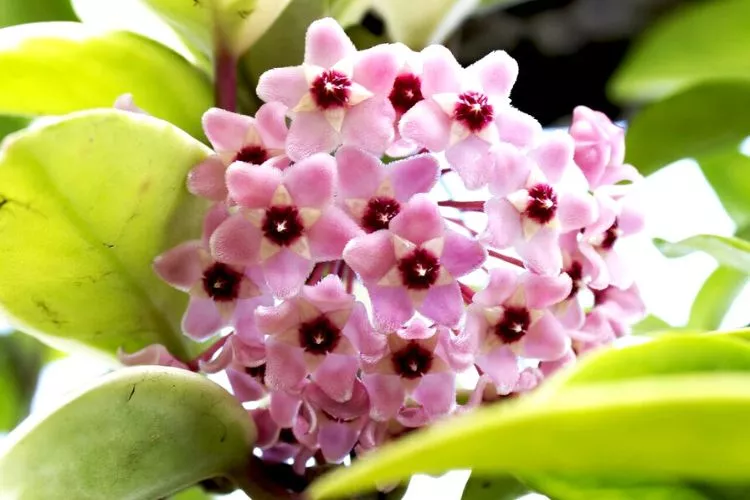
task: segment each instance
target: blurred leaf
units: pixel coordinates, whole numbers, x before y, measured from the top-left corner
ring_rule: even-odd
[[[161,498],[202,480],[243,468],[249,459],[256,432],[252,419],[237,400],[218,385],[199,375],[183,370],[161,367],[137,367],[123,369],[106,377],[44,417],[31,419],[11,433],[6,451],[0,458],[0,495],[4,498],[44,499],[57,498],[93,499],[112,498]]]
[[[73,21],[77,20],[76,16],[72,8],[69,0],[3,0],[0,4],[0,27],[11,26],[21,24],[48,21]]]
[[[170,497],[171,500],[207,500],[212,498],[212,496],[205,492],[202,488],[198,487],[194,487],[180,492]]]
[[[0,303],[15,325],[63,351],[87,345],[113,355],[119,346],[131,352],[152,343],[162,343],[178,356],[184,353],[180,319],[187,296],[162,283],[150,269],[153,258],[176,242],[199,235],[204,203],[189,195],[184,187],[187,171],[210,152],[201,143],[169,124],[153,117],[112,110],[96,110],[78,113],[31,128],[6,142],[0,161],[0,254]]]
[[[654,243],[663,254],[668,257],[681,257],[697,251],[705,252],[717,260],[718,264],[737,270],[746,274],[750,274],[750,242],[738,238],[704,234],[694,236],[675,242],[671,242],[658,238],[654,239]]]
[[[723,0],[708,2],[697,2],[677,10],[662,21],[654,25],[631,51],[625,61],[612,79],[609,90],[614,99],[621,101],[633,101],[654,100],[692,85],[709,80],[736,78],[750,79],[750,33],[747,22],[750,17],[750,3],[746,0]]]
[[[739,294],[744,288],[748,281],[748,274],[729,267],[720,266],[709,276],[693,302],[687,327],[702,330],[716,330],[721,324],[723,319]]]
[[[25,127],[30,123],[30,119],[25,117],[15,116],[0,116],[0,143],[4,137]]]
[[[529,488],[512,475],[500,475],[483,477],[472,474],[469,479],[463,491],[461,498],[463,500],[515,500],[530,492]]]
[[[397,0],[379,0],[373,4],[373,8],[382,16],[391,39],[397,42],[402,42],[415,50],[419,50],[437,39],[440,30],[447,33],[451,29],[442,25],[448,20],[453,20],[451,24],[455,27],[461,19],[471,11],[464,12],[462,17],[454,10],[462,4],[457,0],[413,0],[409,1]]]
[[[0,335],[0,432],[6,432],[12,429],[28,414],[32,398],[35,392],[38,376],[44,362],[43,355],[44,350],[43,346],[31,338],[17,333]]]
[[[366,14],[367,10],[371,8],[376,0],[330,0],[330,15],[334,18],[345,28],[358,24]]]
[[[358,50],[364,50],[382,43],[390,43],[390,40],[384,35],[377,36],[370,31],[362,26],[356,25],[348,28],[346,32]]]
[[[632,328],[632,335],[642,335],[674,329],[670,324],[655,315],[650,314],[637,323]]]
[[[153,41],[128,32],[99,32],[79,23],[41,23],[36,25],[17,26],[0,30],[0,109],[0,113],[32,115],[63,114],[74,111],[99,107],[111,107],[118,96],[130,92],[138,105],[153,115],[167,120],[197,137],[203,137],[200,120],[203,113],[212,103],[212,89],[205,75],[175,53]]]

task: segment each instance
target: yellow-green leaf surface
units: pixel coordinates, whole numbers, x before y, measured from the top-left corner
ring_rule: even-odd
[[[224,389],[203,377],[187,371],[162,367],[125,368],[105,377],[96,385],[84,391],[48,415],[27,420],[9,436],[6,450],[0,457],[0,498],[32,500],[95,499],[113,499],[150,500],[164,497],[205,479],[228,473],[246,465],[257,432],[246,410]]]
[[[748,274],[744,272],[722,265],[717,268],[706,280],[696,297],[691,308],[687,327],[702,330],[714,330],[720,327],[723,320],[735,300],[748,282]]]
[[[635,46],[612,80],[610,90],[615,98],[622,101],[647,100],[656,99],[696,83],[710,80],[735,78],[750,79],[750,31],[747,24],[750,17],[750,3],[746,0],[718,0],[707,2],[697,2],[676,11],[663,21],[655,24]]]
[[[418,51],[447,33],[448,28],[443,26],[448,19],[462,19],[455,10],[462,3],[455,0],[416,0],[409,2],[401,0],[379,0],[372,5],[382,16],[385,21],[387,30],[391,38],[395,41],[403,43]],[[464,15],[470,14],[469,10]],[[457,25],[454,21],[451,25]]]
[[[697,251],[705,252],[716,259],[719,264],[750,274],[750,242],[738,238],[704,234],[694,236],[675,242],[671,242],[656,238],[654,242],[659,250],[667,257],[681,257]]]
[[[0,306],[17,327],[64,351],[86,345],[113,354],[120,346],[131,352],[152,343],[163,343],[179,356],[183,347],[179,324],[187,296],[167,286],[156,277],[151,268],[153,258],[177,242],[199,236],[203,203],[185,191],[185,177],[190,168],[210,153],[205,146],[173,126],[153,117],[114,110],[98,110],[78,113],[37,125],[7,139],[0,154],[0,275]]]
[[[528,487],[527,487],[512,475],[497,475],[484,477],[473,474],[468,480],[463,491],[461,500],[515,500],[530,492]]]
[[[104,32],[78,23],[54,22],[8,27],[0,31],[0,113],[27,115],[57,115],[96,107],[111,107],[118,96],[131,92],[137,104],[145,110],[178,126],[197,137],[203,137],[200,122],[201,115],[212,105],[212,89],[206,75],[175,53],[153,41],[128,32]]]
[[[714,482],[747,482],[750,478],[750,428],[746,425],[750,411],[750,375],[702,374],[656,377],[572,387],[542,404],[527,401],[484,408],[411,435],[354,464],[351,468],[334,472],[313,484],[309,492],[313,499],[341,497],[362,490],[375,483],[399,480],[418,472],[437,473],[452,469],[472,468],[475,473],[538,473],[564,473],[594,475],[600,477],[646,477],[663,480],[680,479]]]
[[[25,23],[58,20],[64,21],[71,20],[77,20],[69,0],[3,0],[0,4],[0,27],[9,26]]]

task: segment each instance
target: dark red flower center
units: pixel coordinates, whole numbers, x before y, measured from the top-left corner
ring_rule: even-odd
[[[421,89],[421,81],[419,77],[411,73],[405,73],[396,77],[391,93],[389,94],[389,98],[394,108],[397,112],[404,113],[410,109],[418,102],[424,99]]]
[[[311,93],[314,101],[319,108],[323,110],[344,107],[348,104],[351,92],[351,79],[342,73],[332,69],[328,69],[315,78],[310,88]]]
[[[391,220],[399,213],[401,208],[398,201],[389,197],[374,197],[369,200],[364,212],[362,219],[362,226],[369,232],[373,232],[382,229],[387,229]]]
[[[471,131],[478,132],[482,130],[493,120],[494,114],[493,107],[489,103],[486,95],[476,92],[470,91],[459,95],[454,110],[454,118]]]
[[[258,145],[247,145],[242,148],[234,157],[233,161],[239,161],[256,165],[260,165],[268,159],[268,154],[265,148]]]
[[[410,289],[422,290],[429,289],[437,280],[439,273],[439,259],[428,250],[419,247],[398,261],[398,268],[401,275],[403,284]]]
[[[262,231],[267,238],[279,246],[289,246],[295,242],[303,233],[304,227],[297,208],[291,205],[278,205],[267,208],[262,226]]]
[[[529,202],[525,211],[526,216],[540,224],[546,224],[555,216],[557,208],[557,195],[552,187],[547,184],[537,184],[528,189],[529,198]]]
[[[531,317],[528,309],[521,307],[509,307],[505,309],[502,320],[495,326],[494,331],[497,336],[501,339],[503,343],[508,344],[516,342],[526,334],[531,323]]]
[[[301,324],[298,331],[299,335],[300,345],[305,351],[313,354],[324,355],[334,350],[340,341],[341,337],[341,331],[325,314]]]
[[[266,364],[264,363],[254,367],[246,367],[244,371],[248,375],[249,375],[255,379],[260,383],[265,385],[266,368]]]
[[[205,292],[213,301],[223,302],[235,300],[238,296],[241,282],[243,275],[242,273],[227,265],[219,262],[216,262],[204,271],[202,278],[202,284]]]
[[[572,286],[571,291],[567,299],[575,297],[580,290],[583,285],[583,267],[581,263],[577,261],[573,261],[570,266],[566,271],[572,281]]]
[[[599,247],[605,250],[609,250],[613,248],[614,245],[617,241],[620,235],[620,232],[618,228],[618,222],[616,218],[612,225],[607,230],[604,234],[601,242]]]
[[[291,444],[297,444],[298,442],[291,428],[281,428],[279,435],[279,441],[284,443]]]
[[[394,369],[398,375],[404,378],[411,379],[419,378],[429,372],[433,362],[433,353],[428,350],[415,341],[411,341],[405,346],[392,354],[392,361]]]

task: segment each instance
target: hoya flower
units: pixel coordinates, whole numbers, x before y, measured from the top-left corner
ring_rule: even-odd
[[[173,356],[163,344],[152,344],[140,350],[132,353],[127,353],[120,347],[117,352],[117,358],[124,366],[133,366],[148,365],[165,366],[184,369],[190,369],[187,365]]]
[[[417,103],[425,99],[422,90],[422,54],[412,50],[404,44],[396,43],[393,48],[399,56],[400,66],[388,97],[395,111],[394,131],[395,135],[393,142],[386,152],[391,157],[403,157],[415,153],[419,148],[418,144],[401,136],[398,127],[401,117]]]
[[[381,422],[395,417],[402,411],[407,395],[420,406],[428,420],[448,413],[453,407],[455,399],[455,373],[449,365],[439,346],[440,335],[451,335],[445,327],[430,327],[419,319],[414,319],[409,325],[387,335],[388,349],[386,353],[377,363],[365,364],[363,381],[370,395],[371,406],[370,417]]]
[[[339,259],[346,242],[363,231],[341,209],[333,205],[335,160],[327,154],[316,154],[282,171],[267,165],[254,166],[239,162],[232,164],[227,171],[227,184],[230,196],[237,204],[237,212],[218,227],[211,239],[211,250],[219,260],[237,264],[259,263],[269,287],[276,297],[285,298],[297,293],[317,262]]]
[[[280,103],[268,103],[259,108],[254,118],[216,108],[209,109],[203,116],[203,128],[216,153],[194,167],[188,175],[188,189],[193,194],[217,201],[224,201],[228,194],[225,182],[225,171],[230,164],[237,161],[255,165],[267,164],[282,169],[289,165],[289,160],[284,151],[287,132],[285,117],[286,108]]]
[[[401,210],[402,204],[406,203],[414,194],[429,192],[436,183],[439,169],[438,161],[431,154],[421,154],[390,163],[386,167],[379,158],[360,149],[344,146],[337,151],[336,158],[338,173],[338,197],[347,211],[360,225],[365,231],[370,232],[388,228],[390,222]]]
[[[517,274],[513,269],[495,268],[490,271],[490,280],[486,288],[476,293],[468,312],[466,328],[477,344],[476,365],[490,377],[501,394],[508,394],[517,386],[520,374],[518,357],[546,360],[554,360],[562,356],[569,345],[569,341],[564,329],[547,308],[568,296],[571,288],[570,278],[565,273],[555,277],[543,276],[530,273]]]
[[[527,268],[537,273],[555,276],[559,273],[562,265],[562,256],[558,241],[560,233],[581,229],[596,220],[596,204],[590,195],[573,191],[560,191],[546,180],[538,171],[532,171],[523,188],[502,197],[493,197],[485,203],[485,211],[488,217],[486,240],[495,247],[502,248],[514,247],[524,261]]]
[[[440,324],[452,326],[458,323],[463,311],[463,302],[459,286],[456,279],[478,268],[485,260],[485,252],[481,244],[474,239],[446,229],[437,205],[425,194],[417,194],[407,203],[403,205],[399,214],[391,220],[388,228],[357,237],[348,243],[344,251],[344,260],[360,276],[368,290],[378,326],[386,330],[396,329],[411,318],[416,310]]]
[[[267,342],[267,358],[266,383],[271,389],[297,392],[308,375],[332,398],[338,401],[347,401],[351,396],[359,365],[357,346],[360,338],[371,334],[362,318],[367,316],[362,303],[356,303],[353,295],[347,293],[338,277],[330,275],[314,286],[305,286],[299,295],[273,307],[260,307],[255,311],[259,329],[269,335]]]
[[[445,151],[447,160],[456,170],[469,189],[475,189],[485,184],[487,172],[477,166],[489,164],[488,154],[491,146],[501,141],[524,147],[530,145],[541,131],[541,127],[536,120],[510,106],[509,95],[518,73],[518,64],[505,51],[494,51],[464,70],[446,47],[434,45],[423,49],[423,71],[421,77],[421,91],[425,99],[418,102],[405,113],[400,122],[399,128],[401,136],[434,152]]]
[[[359,147],[381,156],[393,139],[394,110],[388,98],[398,67],[398,57],[390,45],[380,45],[358,53],[352,42],[334,19],[328,18],[313,22],[307,30],[304,61],[301,66],[272,69],[261,75],[257,88],[257,95],[266,102],[279,101],[289,108],[292,116],[286,147],[290,158],[297,161],[317,152],[330,152],[342,143]]]
[[[613,286],[595,292],[595,305],[594,310],[601,314],[605,317],[616,336],[620,337],[630,333],[630,326],[644,317],[646,313],[646,308],[639,291],[637,285],[633,284],[629,287],[624,289]]]

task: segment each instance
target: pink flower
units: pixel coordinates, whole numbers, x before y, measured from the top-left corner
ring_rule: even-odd
[[[273,390],[298,391],[309,373],[312,377],[329,396],[337,401],[347,401],[351,396],[359,364],[357,347],[361,338],[372,334],[366,322],[361,319],[367,315],[363,305],[355,302],[353,295],[346,293],[340,280],[334,276],[329,276],[314,286],[305,286],[300,295],[273,307],[261,307],[257,309],[256,316],[260,330],[270,335],[267,341],[267,360],[266,383]]]
[[[259,263],[269,287],[276,297],[285,298],[296,294],[313,268],[314,263],[339,259],[346,242],[363,231],[341,210],[333,205],[335,160],[327,154],[316,154],[282,171],[266,165],[254,166],[239,162],[231,165],[227,172],[227,183],[231,197],[238,205],[238,211],[218,227],[211,239],[211,248],[214,255],[222,261],[239,264]]]
[[[349,214],[369,233],[381,229],[387,229],[391,220],[401,211],[402,204],[407,202],[414,194],[429,192],[437,181],[439,166],[437,161],[431,154],[421,154],[390,163],[387,167],[376,157],[362,150],[345,145],[337,151],[336,156],[338,171],[338,197]]]
[[[192,194],[216,201],[224,201],[228,194],[225,182],[225,173],[228,166],[235,161],[239,161],[255,165],[267,164],[282,169],[290,164],[284,150],[287,133],[285,118],[286,107],[279,103],[269,103],[260,107],[254,118],[216,108],[209,109],[203,116],[203,128],[216,153],[194,167],[188,175],[188,189]]]
[[[356,238],[349,242],[344,251],[344,260],[360,276],[368,290],[373,305],[376,322],[382,329],[389,330],[395,329],[410,319],[416,310],[440,324],[452,326],[458,323],[463,311],[463,302],[456,278],[464,275],[479,267],[485,259],[484,249],[477,241],[445,228],[444,222],[435,203],[425,195],[419,194],[402,206],[401,212],[391,220],[389,227]]]
[[[416,411],[418,415],[425,415],[420,421],[429,420],[448,413],[453,408],[455,400],[455,376],[439,346],[439,337],[451,334],[445,327],[429,327],[419,319],[415,319],[407,326],[389,334],[387,338],[388,351],[378,362],[364,365],[363,381],[370,395],[371,405],[370,417],[381,422],[403,414],[409,421],[409,414]],[[406,396],[410,397],[422,408],[403,408]]]
[[[217,373],[223,370],[225,371],[235,397],[242,402],[256,401],[263,398],[267,393],[265,385],[266,359],[264,340],[261,334],[256,330],[252,336],[247,334],[243,337],[235,333],[229,335],[220,353],[213,359],[205,362],[201,361],[199,366],[203,373]],[[248,308],[250,313],[254,313],[255,308]]]
[[[393,138],[394,110],[387,97],[391,89],[398,67],[398,58],[392,46],[382,45],[358,53],[351,41],[335,20],[327,18],[313,22],[307,30],[304,63],[300,66],[272,69],[261,75],[257,88],[257,95],[266,102],[278,101],[290,108],[293,118],[287,141],[287,154],[296,161],[318,152],[330,152],[342,143],[359,147],[380,156],[387,149]]]
[[[504,268],[495,268],[490,271],[490,281],[486,288],[476,293],[469,308],[466,329],[473,336],[478,347],[476,358],[476,365],[493,380],[500,394],[507,394],[514,390],[519,381],[520,371],[518,363],[518,356],[542,360],[554,360],[563,355],[568,346],[569,341],[563,328],[547,308],[568,296],[571,288],[570,278],[564,274],[554,277],[536,275],[531,273],[518,274],[512,270]]]
[[[561,233],[580,229],[592,223],[597,217],[595,202],[590,195],[571,191],[559,191],[545,180],[538,171],[532,170],[525,183],[525,187],[502,197],[492,197],[485,205],[485,211],[488,217],[486,240],[499,249],[514,247],[525,263],[526,267],[534,272],[553,276],[559,274],[562,264],[562,256],[558,240]]]
[[[449,50],[441,46],[430,46],[423,50],[423,71],[421,77],[421,91],[425,99],[415,104],[402,117],[399,127],[401,136],[434,152],[445,151],[447,160],[456,170],[469,189],[475,189],[487,183],[487,171],[491,164],[489,154],[490,146],[501,141],[524,147],[530,145],[541,131],[539,123],[531,117],[511,107],[509,103],[509,95],[518,73],[517,63],[503,51],[492,52],[466,69],[461,68]]]
[[[629,288],[623,289],[613,286],[608,287],[600,291],[595,291],[595,305],[594,309],[605,317],[609,323],[612,330],[617,337],[621,337],[630,333],[630,326],[643,318],[646,313],[646,309],[637,286],[633,283]]]
[[[400,58],[400,67],[388,97],[395,111],[394,136],[393,143],[386,152],[391,157],[402,157],[415,153],[418,149],[418,145],[412,141],[401,137],[398,127],[401,117],[417,103],[424,99],[422,91],[422,53],[414,52],[404,44],[398,43],[393,45]]]
[[[173,356],[163,344],[152,344],[140,350],[132,353],[127,353],[120,347],[117,352],[117,358],[124,366],[133,366],[150,365],[165,366],[190,370],[187,365]]]

